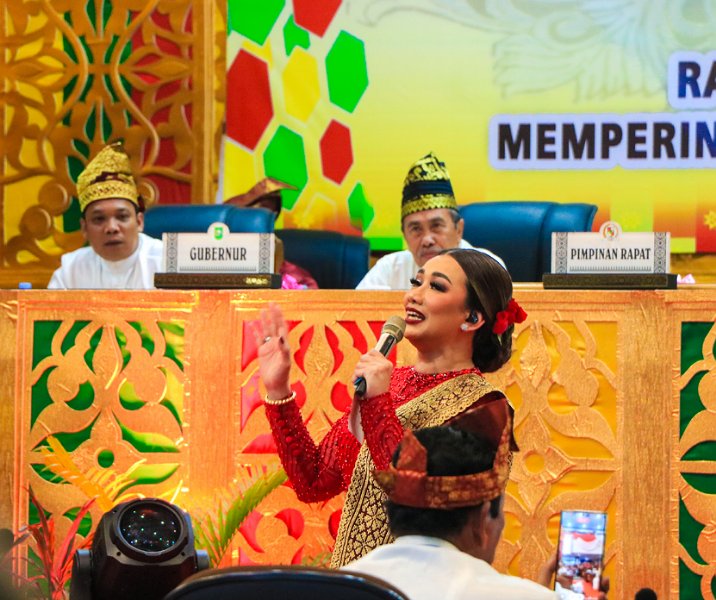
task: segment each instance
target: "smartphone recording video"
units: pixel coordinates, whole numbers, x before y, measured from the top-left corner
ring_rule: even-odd
[[[557,570],[555,580],[555,588],[558,592],[567,589],[574,593],[576,598],[590,599],[599,597],[599,588],[603,565],[605,542],[606,516],[605,512],[585,511],[561,511]]]

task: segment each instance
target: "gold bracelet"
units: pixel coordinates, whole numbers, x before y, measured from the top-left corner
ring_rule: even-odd
[[[264,399],[264,403],[270,405],[281,405],[286,404],[295,400],[296,398],[296,391],[292,391],[290,395],[284,398],[273,400],[269,398],[267,393]]]

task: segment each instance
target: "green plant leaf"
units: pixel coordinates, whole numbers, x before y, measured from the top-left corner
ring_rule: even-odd
[[[250,477],[238,485],[245,491],[236,493],[227,510],[224,510],[225,500],[220,500],[214,516],[207,515],[202,519],[196,519],[194,528],[197,545],[205,549],[209,555],[212,567],[218,567],[232,540],[248,515],[274,490],[287,480],[286,474],[282,469]]]
[[[47,445],[38,445],[38,449],[42,454],[46,469],[62,480],[75,486],[79,489],[89,498],[95,498],[100,509],[104,512],[109,511],[114,505],[121,491],[135,484],[134,474],[146,460],[139,461],[125,473],[119,473],[109,468],[99,470],[93,467],[83,472],[75,462],[72,456],[63,446],[55,436],[50,435],[45,440]]]

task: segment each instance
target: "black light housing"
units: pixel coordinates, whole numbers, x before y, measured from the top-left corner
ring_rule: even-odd
[[[91,550],[78,550],[75,555],[70,590],[70,600],[160,600],[182,581],[195,572],[210,567],[207,552],[194,549],[194,535],[189,515],[174,505],[159,499],[137,499],[117,505],[102,517],[97,527]]]

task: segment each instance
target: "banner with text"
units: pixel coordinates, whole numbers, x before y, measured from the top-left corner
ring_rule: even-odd
[[[400,201],[403,180],[411,163],[431,151],[447,164],[459,204],[500,200],[542,200],[598,204],[595,230],[607,220],[618,221],[625,231],[670,231],[673,252],[716,251],[716,43],[713,39],[716,13],[708,4],[676,0],[660,5],[628,0],[615,6],[588,0],[474,3],[469,0],[334,0],[329,2],[272,0],[259,2],[229,2],[227,52],[227,133],[224,146],[223,198],[244,192],[263,176],[273,176],[298,188],[283,192],[284,209],[278,226],[330,229],[370,237],[374,250],[401,248]]]

